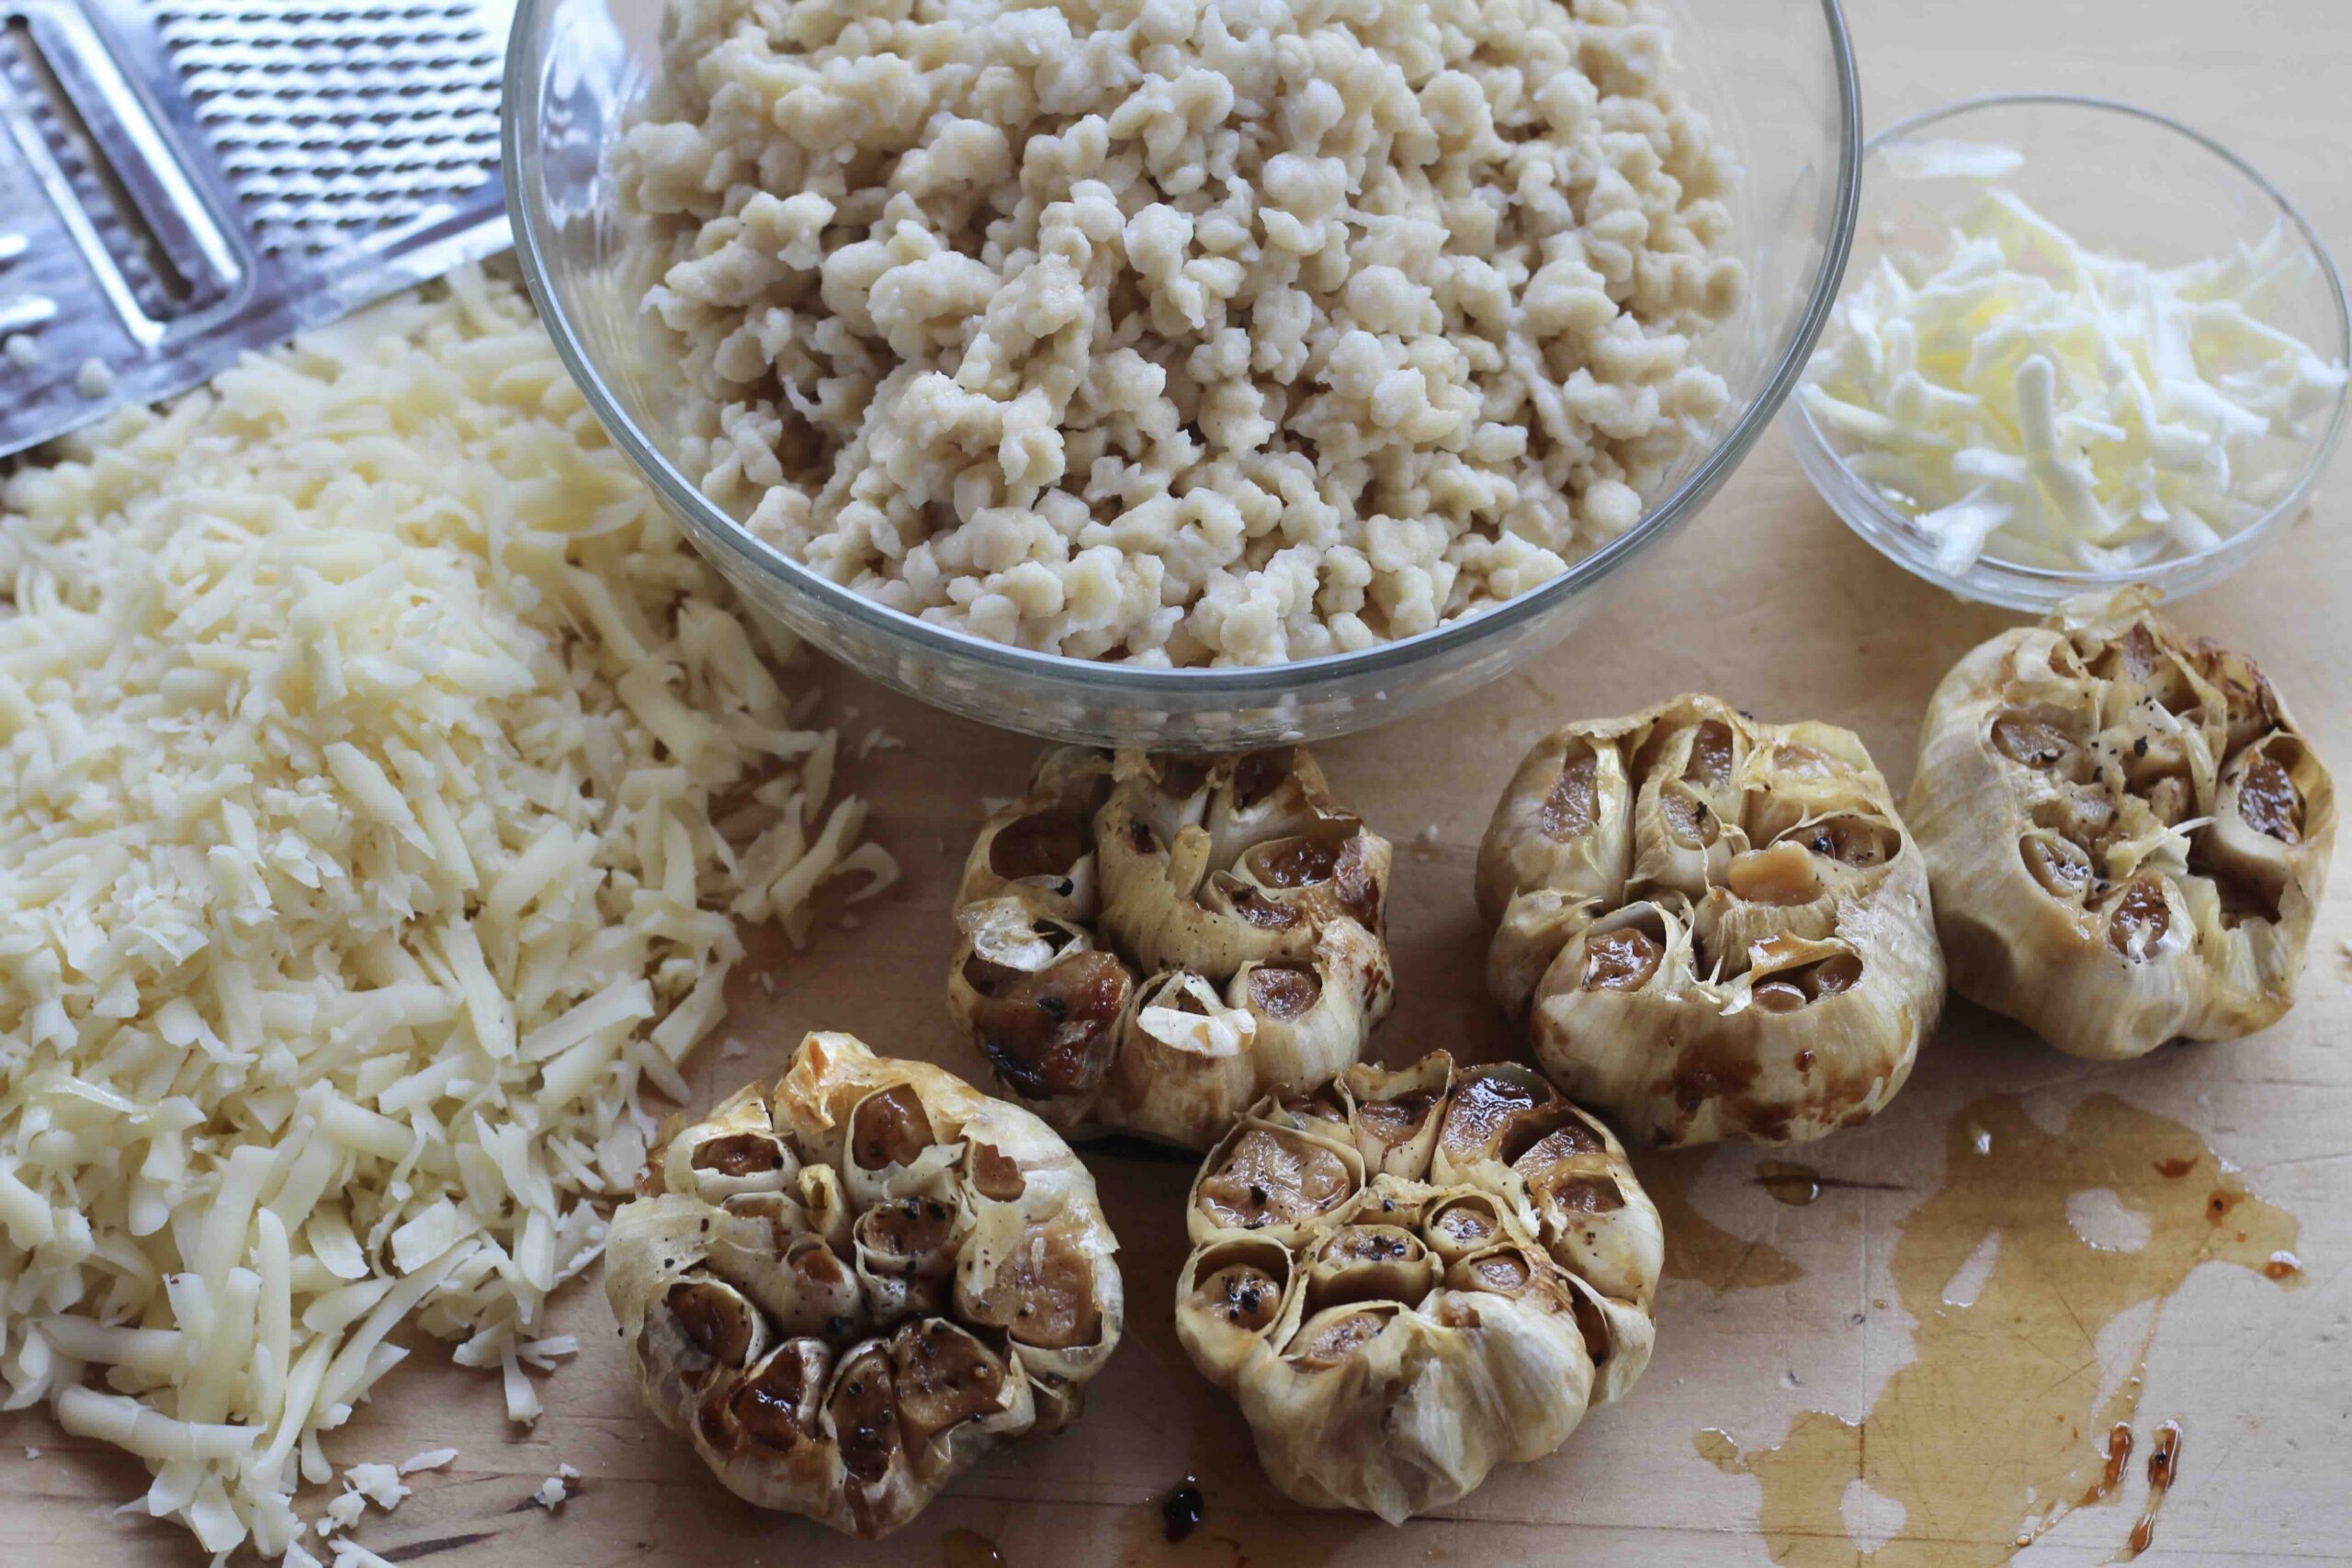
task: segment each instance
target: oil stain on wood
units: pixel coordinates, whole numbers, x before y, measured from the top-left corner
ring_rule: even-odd
[[[1777,1446],[1745,1450],[1721,1430],[1698,1434],[1698,1452],[1727,1473],[1756,1476],[1763,1484],[1759,1524],[1776,1562],[1796,1568],[1988,1568],[2006,1562],[2075,1507],[2108,1503],[2126,1472],[2146,1360],[2165,1301],[2204,1262],[2233,1263],[2294,1289],[2301,1271],[2272,1267],[2297,1241],[2295,1219],[2256,1196],[2187,1126],[2098,1094],[2075,1109],[2063,1134],[2041,1131],[2008,1096],[1977,1100],[1952,1122],[1945,1186],[1905,1220],[1892,1262],[1903,1305],[1917,1323],[1915,1359],[1893,1374],[1860,1424],[1815,1410],[1801,1414]],[[2146,1224],[2145,1242],[2128,1250],[2091,1246],[2068,1219],[2070,1196],[2104,1189]],[[2177,1473],[2182,1435],[2169,1422],[2152,1436],[2150,1508],[2126,1551],[2143,1551],[2154,1531],[2154,1507]],[[1894,1538],[1864,1544],[1846,1523],[1846,1495],[1858,1482],[1904,1510]],[[2097,1339],[2109,1322],[2140,1305],[2151,1306],[2148,1326],[2120,1382],[2102,1367]],[[1992,1266],[1965,1306],[1946,1301],[1946,1287],[1989,1245]]]
[[[1738,1235],[1710,1221],[1694,1208],[1690,1192],[1713,1150],[1700,1147],[1659,1152],[1637,1151],[1634,1156],[1638,1179],[1658,1209],[1665,1237],[1664,1276],[1670,1280],[1685,1280],[1719,1291],[1767,1288],[1787,1284],[1802,1277],[1803,1270],[1792,1258],[1768,1244]]]

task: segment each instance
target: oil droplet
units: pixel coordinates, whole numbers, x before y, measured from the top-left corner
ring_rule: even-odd
[[[2145,1510],[2131,1534],[2128,1549],[2120,1561],[2129,1561],[2144,1552],[2154,1542],[2157,1515],[2173,1482],[2177,1478],[2182,1433],[2177,1422],[2167,1421],[2159,1427],[2147,1463],[2149,1489]]]
[[[2275,1251],[2262,1268],[2264,1274],[2272,1280],[2283,1283],[2291,1280],[2299,1280],[2303,1271],[2303,1267],[2299,1258],[2291,1251]]]
[[[947,1530],[940,1540],[944,1568],[1004,1568],[1005,1560],[996,1542],[973,1530],[959,1528]]]
[[[2108,1470],[2121,1481],[2116,1428],[2131,1425],[2164,1303],[2201,1263],[2226,1262],[2257,1272],[2298,1239],[2295,1219],[2248,1192],[2241,1178],[2200,1147],[2185,1179],[2160,1171],[2158,1161],[2200,1145],[2187,1126],[2098,1094],[2075,1106],[2062,1134],[2044,1131],[2009,1097],[1986,1098],[1955,1117],[1947,1140],[1947,1184],[1905,1220],[1891,1262],[1902,1305],[1915,1321],[1915,1360],[1894,1371],[1860,1423],[1815,1410],[1799,1414],[1776,1447],[1743,1450],[1720,1430],[1698,1433],[1696,1450],[1718,1469],[1762,1483],[1759,1525],[1776,1562],[1807,1568],[1996,1568],[2078,1506],[2113,1498]],[[2066,1207],[2074,1191],[2099,1187],[2147,1223],[2147,1239],[2134,1251],[2098,1250],[2075,1232]],[[1846,1492],[1857,1479],[1904,1510],[1896,1538],[1864,1551],[1844,1517]],[[2097,1341],[2118,1315],[2153,1303],[2146,1329],[2120,1381],[2102,1366]],[[1998,1237],[1987,1276],[1966,1306],[1944,1303],[1942,1289],[1990,1237]]]
[[[2103,1502],[2113,1494],[2120,1483],[2133,1447],[2133,1431],[2128,1423],[2119,1421],[2111,1428],[2108,1441],[2105,1472],[2079,1499],[2077,1506],[2088,1506]]]
[[[2195,1168],[2197,1162],[2193,1157],[2172,1156],[2155,1160],[2153,1165],[2158,1173],[2168,1179],[2176,1179],[2186,1177]]]
[[[1634,1156],[1640,1182],[1658,1209],[1666,1240],[1664,1275],[1670,1280],[1686,1280],[1719,1292],[1781,1286],[1802,1278],[1803,1270],[1792,1258],[1768,1244],[1736,1235],[1700,1213],[1691,1201],[1691,1190],[1713,1150],[1697,1148],[1657,1152],[1641,1151]]]
[[[1159,1502],[1165,1539],[1171,1543],[1182,1541],[1189,1536],[1205,1516],[1205,1505],[1194,1476],[1187,1474],[1180,1485],[1170,1490]]]
[[[1778,1201],[1792,1206],[1809,1206],[1820,1198],[1823,1185],[1817,1171],[1804,1165],[1789,1162],[1769,1160],[1758,1162],[1754,1181]]]

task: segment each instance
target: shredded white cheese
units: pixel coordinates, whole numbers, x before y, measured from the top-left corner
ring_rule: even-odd
[[[1807,410],[1855,473],[1900,510],[1935,544],[1939,570],[1958,574],[1984,555],[2010,564],[2061,570],[2121,570],[2203,551],[2251,524],[2282,498],[2300,472],[2304,422],[2334,405],[2347,372],[2262,318],[2282,286],[2311,262],[2283,221],[2264,242],[2231,255],[2167,269],[2086,250],[2009,191],[1988,187],[1939,258],[1882,259],[1842,299],[1800,394]],[[2010,149],[1934,141],[1888,150],[1888,167],[1900,176],[1996,178],[2023,164]]]
[[[459,1344],[458,1360],[500,1371],[518,1419],[538,1407],[526,1375],[576,1348],[538,1331],[548,1294],[598,1256],[605,1223],[589,1199],[627,1190],[656,1130],[643,1089],[684,1096],[678,1064],[721,1017],[739,913],[805,936],[818,884],[848,872],[879,886],[897,868],[859,837],[862,802],[829,804],[836,739],[801,725],[759,641],[593,421],[516,289],[471,273],[244,365],[163,412],[129,412],[0,489],[0,1371],[12,1409],[50,1399],[64,1429],[136,1452],[156,1473],[141,1508],[186,1523],[213,1553],[250,1545],[301,1568],[293,1487],[331,1478],[320,1442],[406,1353],[387,1339],[404,1321]],[[392,1466],[360,1466],[329,1517],[401,1492]],[[334,1541],[337,1564],[377,1560]]]

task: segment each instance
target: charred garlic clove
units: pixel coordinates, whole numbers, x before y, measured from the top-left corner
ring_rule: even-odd
[[[1945,677],[1929,705],[1917,779],[1906,805],[1933,878],[1937,915],[1955,987],[1972,1000],[2020,1020],[2063,1051],[2104,1060],[2139,1055],[2173,1038],[2231,1039],[2272,1024],[2290,1008],[2332,852],[2335,818],[2332,779],[2258,669],[2242,655],[2183,635],[2154,613],[2143,593],[2075,603],[2045,627],[2015,629],[1969,652]]]
[[[1849,732],[1819,723],[1762,724],[1708,696],[1688,695],[1623,718],[1572,726],[1537,744],[1498,805],[1481,852],[1480,903],[1498,922],[1487,962],[1489,989],[1514,1022],[1524,1022],[1537,1062],[1573,1099],[1607,1109],[1634,1138],[1672,1145],[1734,1137],[1773,1143],[1804,1140],[1869,1118],[1899,1089],[1940,1007],[1944,975],[1930,916],[1926,867],[1867,752]],[[1550,805],[1570,776],[1557,758],[1622,787],[1566,790],[1573,812]],[[1613,884],[1588,871],[1623,844],[1623,873]],[[2020,730],[2017,742],[2041,755],[2046,739]],[[1582,857],[1560,852],[1565,832]]]
[[[1328,1080],[1356,1058],[1392,999],[1388,955],[1381,935],[1392,851],[1334,798],[1309,753],[1295,746],[1212,760],[1049,750],[1024,796],[990,818],[967,863],[956,914],[960,938],[949,975],[950,1005],[1006,1089],[1066,1132],[1125,1130],[1189,1147],[1204,1147],[1243,1107],[1270,1089]]]
[[[651,1155],[637,1197],[614,1213],[606,1246],[605,1289],[647,1400],[665,1425],[684,1435],[729,1489],[760,1506],[790,1509],[859,1536],[879,1536],[906,1522],[956,1475],[1001,1443],[1067,1423],[1122,1331],[1122,1287],[1093,1182],[1061,1139],[1038,1119],[925,1064],[878,1059],[848,1035],[809,1034],[780,1084],[745,1089]]]
[[[965,907],[958,915],[964,933],[950,971],[950,1002],[1001,1079],[1027,1100],[1084,1106],[1103,1082],[1117,1048],[1117,1031],[1134,990],[1133,975],[1114,955],[1098,951],[1086,931],[1051,917],[1033,916],[1018,899],[1004,897]]]
[[[1649,1314],[1662,1247],[1657,1215],[1611,1136],[1532,1071],[1504,1066],[1461,1073],[1440,1053],[1395,1073],[1359,1064],[1329,1089],[1291,1103],[1269,1095],[1212,1151],[1196,1179],[1187,1219],[1194,1247],[1176,1286],[1177,1334],[1198,1369],[1239,1403],[1270,1477],[1289,1495],[1310,1506],[1362,1508],[1395,1521],[1453,1503],[1479,1484],[1496,1463],[1541,1458],[1564,1443],[1589,1404],[1621,1395],[1646,1364],[1652,1341]]]

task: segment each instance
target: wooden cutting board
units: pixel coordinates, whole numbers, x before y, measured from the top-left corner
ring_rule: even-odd
[[[980,1470],[888,1543],[865,1547],[734,1501],[642,1411],[598,1290],[573,1290],[555,1312],[584,1353],[541,1386],[548,1413],[528,1434],[508,1428],[495,1379],[453,1368],[429,1341],[328,1448],[344,1463],[453,1444],[460,1458],[358,1538],[390,1560],[447,1565],[920,1563],[1169,1563],[1205,1568],[1438,1561],[1973,1565],[2007,1562],[2045,1515],[2099,1494],[2111,1425],[2127,1422],[2137,1443],[2108,1498],[2066,1513],[2018,1558],[2027,1564],[2099,1564],[2121,1552],[2147,1506],[2146,1455],[2177,1424],[2177,1482],[2154,1525],[2146,1563],[2352,1562],[2352,1493],[2341,1468],[2352,1415],[2352,867],[2339,866],[2296,1012],[2265,1036],[2109,1067],[2069,1060],[1973,1008],[1956,1006],[1899,1100],[1870,1127],[1770,1161],[1742,1146],[1640,1159],[1670,1230],[1657,1357],[1640,1385],[1544,1463],[1505,1469],[1453,1511],[1404,1528],[1295,1509],[1262,1482],[1241,1419],[1189,1369],[1169,1323],[1191,1162],[1125,1154],[1092,1158],[1125,1251],[1128,1334],[1073,1429]],[[1640,565],[1565,649],[1454,708],[1321,749],[1335,786],[1401,846],[1391,910],[1400,1000],[1379,1042],[1393,1061],[1441,1045],[1480,1058],[1507,1045],[1483,994],[1470,869],[1492,797],[1526,743],[1566,717],[1620,712],[1683,689],[1709,688],[1770,718],[1817,716],[1857,728],[1899,787],[1907,781],[1917,716],[1942,669],[2011,617],[1942,598],[1866,550],[1815,499],[1774,434],[1696,524]],[[1872,126],[1972,93],[2034,86],[2109,94],[2174,113],[2222,137],[2300,201],[2340,255],[2352,256],[2342,84],[2352,77],[2352,9],[2335,0],[2220,8],[2188,0],[1985,0],[1933,6],[1857,0],[1853,20]],[[849,1029],[878,1048],[976,1071],[944,1010],[949,890],[986,796],[1020,786],[1032,744],[947,720],[844,674],[832,681],[845,739],[878,726],[906,742],[853,769],[907,878],[801,954],[764,952],[775,994],[744,982],[725,1028],[752,1055],[703,1052],[694,1081],[708,1097],[779,1068],[806,1028]],[[2241,576],[2183,607],[2184,621],[2256,653],[2338,768],[2352,765],[2352,468],[2306,520]],[[41,1565],[198,1562],[184,1533],[110,1510],[146,1484],[141,1468],[26,1413],[0,1418],[0,1562]],[[1206,1517],[1182,1545],[1162,1539],[1158,1499],[1194,1475]],[[578,1495],[552,1515],[527,1500],[560,1462],[579,1470]]]

